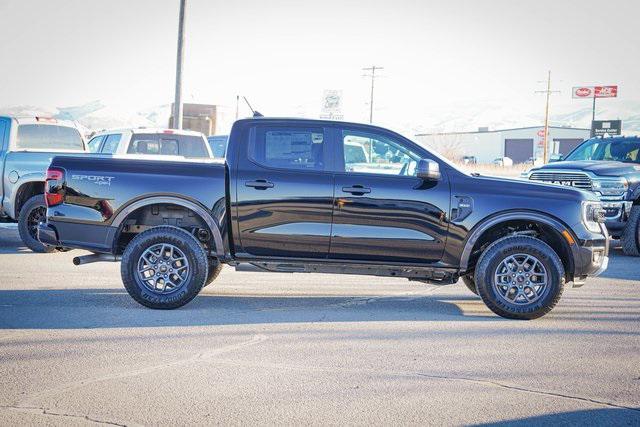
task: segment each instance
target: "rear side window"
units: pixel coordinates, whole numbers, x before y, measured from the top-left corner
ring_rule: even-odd
[[[249,157],[255,162],[268,167],[290,169],[315,170],[324,170],[325,142],[325,136],[322,128],[298,128],[292,129],[262,128],[258,127],[254,138],[249,145]]]
[[[205,145],[205,141],[202,137],[191,135],[176,135],[154,134],[133,134],[127,153],[132,154],[163,155],[173,155],[194,158],[209,158],[209,153]]]
[[[107,135],[104,143],[100,152],[107,154],[113,154],[117,151],[122,135],[120,134],[111,134]]]
[[[18,126],[17,137],[17,149],[24,149],[61,150],[83,150],[83,142],[80,134],[77,129],[63,126],[38,124],[24,124]]]

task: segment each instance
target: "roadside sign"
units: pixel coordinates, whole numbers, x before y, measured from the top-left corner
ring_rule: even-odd
[[[542,137],[546,136],[545,135],[545,133],[544,129],[542,129],[537,132],[537,136]]]
[[[607,135],[612,136],[621,135],[622,125],[622,120],[593,120],[592,123],[591,136],[602,136]]]
[[[321,119],[325,119],[342,120],[344,116],[342,112],[342,90],[325,90],[323,93],[322,106],[320,116]]]
[[[608,86],[585,86],[573,87],[572,92],[572,96],[574,99],[578,98],[606,98],[617,97],[618,87],[617,85],[610,85]]]

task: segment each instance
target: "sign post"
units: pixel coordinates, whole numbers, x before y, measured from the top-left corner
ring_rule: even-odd
[[[596,102],[596,98],[610,98],[617,97],[618,89],[618,85],[611,85],[607,86],[585,86],[573,87],[572,92],[572,98],[577,99],[592,98],[592,130],[591,137],[595,136],[593,132],[595,120]]]

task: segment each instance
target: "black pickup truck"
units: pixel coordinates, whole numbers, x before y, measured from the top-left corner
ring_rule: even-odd
[[[428,283],[454,284],[459,278],[497,314],[508,318],[531,319],[545,315],[559,300],[565,283],[583,284],[587,276],[599,274],[608,266],[608,239],[602,206],[594,194],[574,188],[466,174],[444,159],[396,133],[374,126],[339,122],[296,119],[255,118],[237,121],[232,128],[225,161],[150,161],[138,159],[79,157],[55,157],[48,171],[46,189],[47,221],[38,227],[41,242],[59,248],[83,248],[95,253],[73,259],[76,264],[103,260],[122,261],[121,274],[126,289],[137,302],[152,308],[170,309],[185,305],[218,276],[222,264],[274,272],[320,272],[400,277]]]
[[[539,168],[532,169],[524,175],[531,180],[575,187],[594,192],[602,202],[606,218],[605,224],[611,236],[621,240],[623,252],[630,256],[640,256],[640,137],[626,137],[592,138],[582,143],[564,158],[560,157],[556,161]]]

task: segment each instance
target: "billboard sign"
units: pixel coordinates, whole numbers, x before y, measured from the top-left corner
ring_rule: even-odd
[[[322,106],[320,116],[321,119],[343,120],[344,116],[342,110],[342,90],[324,90],[323,95],[322,102]]]
[[[606,98],[617,97],[618,89],[618,85],[612,85],[608,86],[585,86],[573,87],[572,92],[572,98]]]
[[[622,127],[622,120],[595,120],[592,123],[591,136],[604,136],[606,135],[613,136],[621,135]]]

